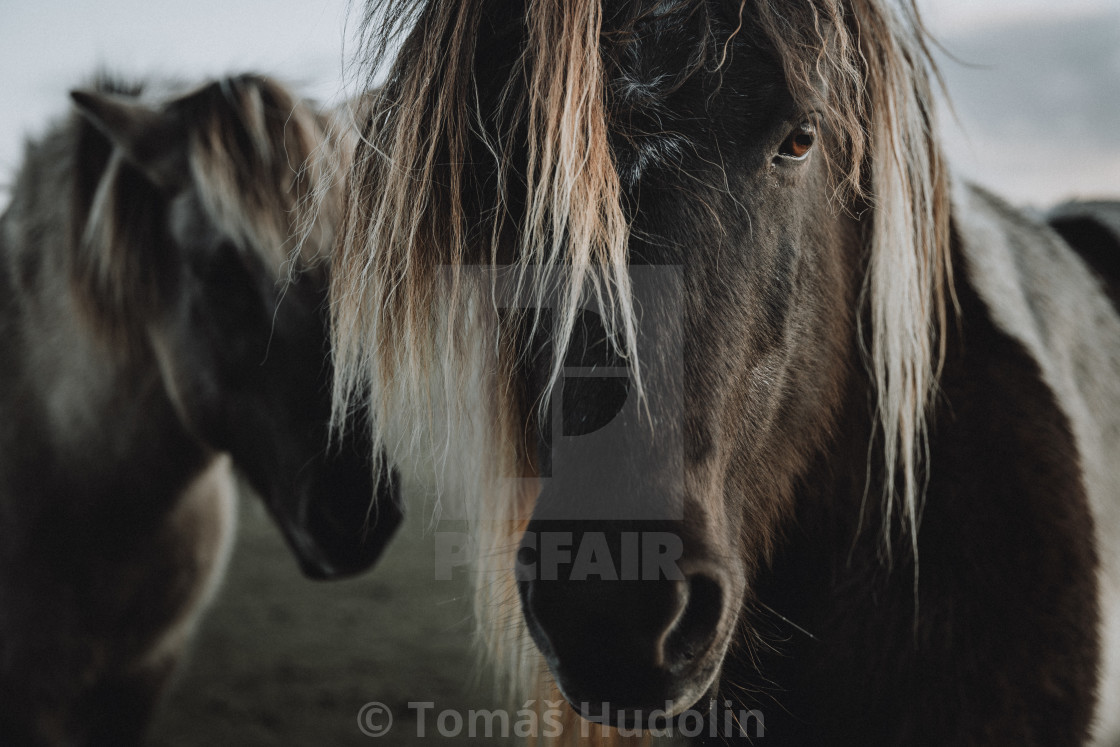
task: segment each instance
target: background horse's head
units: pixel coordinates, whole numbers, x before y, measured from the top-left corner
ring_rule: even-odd
[[[946,180],[934,140],[925,50],[915,9],[876,0],[544,2],[393,2],[369,19],[383,51],[398,28],[414,20],[377,107],[351,188],[348,236],[335,280],[341,400],[363,386],[380,392],[434,379],[437,398],[496,369],[499,382],[463,400],[461,421],[479,420],[478,406],[492,406],[486,449],[493,471],[475,480],[483,564],[514,573],[527,628],[567,699],[586,714],[626,721],[621,709],[682,711],[710,691],[732,642],[755,646],[756,588],[809,486],[804,479],[821,453],[836,448],[839,412],[863,422],[859,477],[870,474],[886,500],[872,515],[882,523],[885,550],[914,538],[925,411],[937,370],[936,329],[946,314],[940,288],[947,272]],[[510,589],[488,577],[483,590],[501,639]],[[508,280],[472,272],[471,264],[512,265]],[[403,416],[384,394],[373,403],[386,424]],[[496,345],[474,331],[484,319]],[[451,448],[475,449],[465,438]]]
[[[308,576],[323,577],[365,570],[377,557],[400,520],[393,486],[381,479],[376,505],[370,505],[375,486],[367,434],[361,427],[331,447],[328,431],[331,361],[327,344],[326,289],[339,195],[331,183],[332,169],[346,145],[329,135],[329,121],[265,76],[244,75],[209,83],[178,97],[153,101],[109,84],[72,93],[84,123],[80,131],[72,232],[71,282],[105,344],[132,358],[154,357],[171,401],[188,430],[213,449],[227,451],[268,506]],[[323,211],[312,210],[313,197],[322,200]]]

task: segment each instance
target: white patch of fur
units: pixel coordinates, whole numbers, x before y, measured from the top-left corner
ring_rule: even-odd
[[[222,454],[215,457],[209,465],[186,487],[168,521],[168,525],[187,534],[199,536],[193,544],[193,565],[199,571],[191,596],[175,623],[167,628],[145,656],[144,665],[159,666],[163,661],[179,656],[193,635],[199,621],[212,600],[224,577],[234,543],[237,508],[236,490],[229,455]]]
[[[1046,227],[1023,216],[1018,225],[1001,212],[997,200],[975,189],[956,184],[953,211],[959,222],[969,278],[1001,329],[1023,344],[1042,369],[1042,374],[1069,419],[1079,451],[1084,480],[1096,523],[1096,542],[1101,561],[1102,667],[1094,745],[1110,745],[1120,742],[1120,469],[1116,463],[1120,456],[1120,318],[1081,259]],[[1008,232],[1029,232],[1030,240],[1014,246],[1008,239]]]

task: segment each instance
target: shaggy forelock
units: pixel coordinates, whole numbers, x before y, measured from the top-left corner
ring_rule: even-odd
[[[203,202],[223,232],[278,264],[287,261],[296,247],[301,251],[296,263],[311,264],[330,252],[334,228],[340,217],[342,183],[336,176],[339,162],[345,158],[346,132],[276,81],[263,76],[247,75],[215,81],[210,96],[191,97],[188,118],[191,123],[189,156],[192,174]]]

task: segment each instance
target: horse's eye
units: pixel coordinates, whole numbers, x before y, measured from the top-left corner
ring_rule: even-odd
[[[802,160],[807,156],[815,141],[816,132],[812,124],[806,122],[797,126],[783,142],[779,149],[779,156],[795,160]]]

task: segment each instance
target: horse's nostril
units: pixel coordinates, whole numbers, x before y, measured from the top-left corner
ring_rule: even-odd
[[[685,595],[684,608],[672,627],[668,630],[662,642],[663,666],[671,670],[687,667],[707,650],[715,638],[723,610],[723,590],[719,581],[707,574],[698,573],[687,576],[687,584],[683,586]]]

